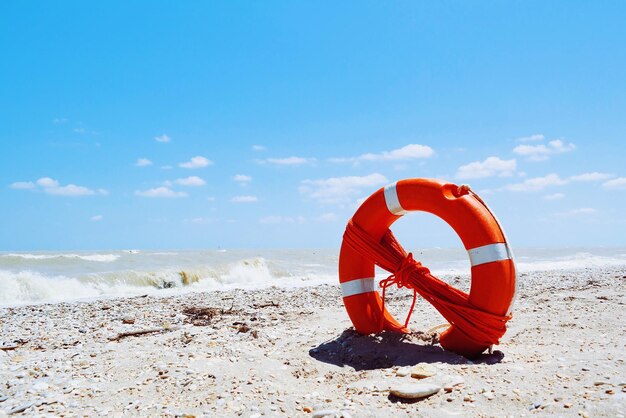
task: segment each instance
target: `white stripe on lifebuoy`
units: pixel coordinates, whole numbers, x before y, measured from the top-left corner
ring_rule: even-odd
[[[511,253],[506,243],[495,243],[467,250],[470,258],[471,266],[476,266],[497,261],[511,259],[512,257]]]
[[[396,187],[396,183],[395,183],[385,186],[384,191],[384,195],[386,204],[389,211],[393,214],[399,216],[406,214],[407,212],[401,205],[398,196]]]
[[[363,279],[357,279],[346,282],[340,283],[341,288],[343,297],[346,297],[370,292],[375,291],[375,283],[374,278],[365,278]]]

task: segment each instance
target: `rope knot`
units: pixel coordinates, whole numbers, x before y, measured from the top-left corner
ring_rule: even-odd
[[[407,287],[413,289],[413,300],[412,305],[407,315],[404,325],[405,329],[407,327],[416,302],[417,291],[411,283],[411,278],[417,276],[421,277],[430,274],[430,270],[419,262],[414,260],[412,253],[408,253],[401,261],[393,273],[385,279],[380,281],[379,285],[382,289],[382,306],[384,312],[385,300],[385,294],[386,288],[395,284],[398,288]],[[383,323],[381,320],[381,330],[383,327]]]
[[[412,253],[410,253],[405,257],[404,257],[393,273],[385,279],[380,281],[379,286],[384,289],[395,284],[396,284],[398,288],[411,287],[410,282],[411,275],[415,274],[420,275],[425,275],[430,273],[430,270],[419,262],[414,260]]]

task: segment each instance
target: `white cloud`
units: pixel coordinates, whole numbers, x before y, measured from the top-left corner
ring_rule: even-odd
[[[191,177],[184,178],[180,178],[176,180],[175,179],[175,183],[183,186],[196,187],[205,185],[206,183],[202,178],[195,176],[189,176]]]
[[[55,124],[63,124],[67,122],[69,120],[66,118],[56,118],[51,121]]]
[[[538,161],[548,159],[551,152],[549,148],[543,144],[538,145],[522,145],[516,146],[513,150],[514,153],[524,156],[534,161]]]
[[[532,142],[543,141],[546,137],[542,134],[534,134],[529,136],[517,138],[516,141],[519,142]]]
[[[167,187],[161,186],[163,187],[159,187],[150,189],[143,191],[135,191],[135,195],[143,197],[154,198],[177,198],[188,197],[187,193],[183,192],[177,192]]]
[[[202,156],[195,156],[190,159],[190,161],[182,163],[179,164],[180,167],[185,168],[191,169],[196,168],[202,168],[213,164],[214,163],[210,160]]]
[[[556,200],[561,199],[565,197],[565,194],[561,193],[556,193],[552,194],[546,195],[543,197],[543,199],[548,200]]]
[[[10,188],[15,189],[21,189],[23,190],[28,189],[32,189],[36,186],[33,182],[27,181],[29,182],[20,181],[19,182],[15,182],[9,185]]]
[[[486,158],[483,162],[477,161],[459,167],[456,174],[456,178],[461,179],[472,179],[489,177],[494,175],[505,176],[510,176],[516,171],[516,159],[507,160],[503,160],[495,156]]]
[[[95,191],[86,187],[73,184],[70,184],[63,186],[56,180],[49,177],[42,177],[36,181],[37,185],[41,186],[46,194],[61,196],[83,196],[99,194],[103,195],[107,195],[108,191],[101,189]]]
[[[237,182],[241,184],[245,184],[250,182],[251,180],[252,182],[252,177],[248,175],[238,174],[233,177],[233,179],[236,183]]]
[[[614,176],[613,175],[606,173],[595,172],[591,172],[589,173],[585,173],[578,175],[572,176],[571,175],[570,180],[574,181],[587,182],[605,180],[610,178]]]
[[[598,210],[594,208],[584,207],[582,208],[575,209],[565,212],[559,213],[556,215],[563,216],[571,216],[588,215],[598,213]]]
[[[306,158],[302,157],[292,156],[293,157],[279,158],[268,158],[264,160],[258,161],[262,163],[267,163],[277,165],[286,165],[293,166],[309,164],[313,163],[317,160],[314,158]]]
[[[58,181],[49,177],[43,177],[38,179],[35,183],[31,182],[17,182],[10,185],[11,188],[18,189],[34,189],[37,185],[42,189],[44,193],[51,195],[64,196],[82,196],[99,194],[104,195],[108,195],[108,191],[104,189],[99,189],[95,191],[86,187],[72,184],[61,186]]]
[[[174,167],[170,165],[164,165],[160,167],[163,170],[170,170]]]
[[[626,190],[626,177],[620,177],[608,181],[602,184],[603,188],[607,189],[618,190]]]
[[[335,222],[337,219],[337,215],[334,213],[325,213],[314,219],[318,222],[322,223],[326,223]]]
[[[103,216],[101,215],[95,215],[90,218],[90,220],[94,222],[98,222],[103,220]]]
[[[231,199],[231,202],[238,203],[250,203],[257,202],[258,198],[255,196],[243,195],[245,196],[236,196]]]
[[[252,145],[252,150],[258,152],[267,150],[266,149],[266,147],[261,145]]]
[[[166,134],[163,134],[159,136],[154,137],[155,141],[162,143],[167,143],[171,142],[171,138]]]
[[[576,149],[576,146],[572,143],[565,144],[562,140],[558,139],[557,140],[549,141],[548,144],[554,151],[556,153],[561,153],[568,152],[572,151]]]
[[[44,192],[51,195],[66,196],[79,196],[94,195],[95,193],[94,191],[86,187],[74,185],[75,184],[69,184],[65,186],[48,187],[44,189]]]
[[[144,167],[152,165],[152,161],[146,158],[138,158],[135,165],[138,167]]]
[[[568,183],[568,181],[560,178],[557,174],[552,173],[542,177],[530,178],[521,183],[507,185],[503,189],[516,192],[539,191],[547,187],[552,186],[558,186],[563,185]]]
[[[529,145],[524,144],[516,146],[513,150],[514,153],[521,155],[532,161],[539,161],[546,160],[553,154],[563,153],[572,151],[576,149],[576,146],[572,143],[565,144],[562,140],[558,139],[547,142],[547,144]]]
[[[306,218],[299,216],[294,217],[274,216],[268,216],[260,219],[259,222],[263,224],[282,224],[280,223],[294,224],[296,223],[301,224],[305,222]]]
[[[299,188],[299,192],[309,197],[322,203],[334,203],[345,204],[352,200],[364,190],[383,185],[389,182],[387,178],[381,174],[376,173],[365,176],[354,176],[340,177],[316,180],[303,180]]]
[[[60,186],[58,181],[48,177],[44,177],[37,180],[37,184],[42,187],[46,188],[51,187],[56,187]]]
[[[333,158],[328,160],[332,162],[339,163],[351,162],[355,163],[363,161],[394,161],[412,159],[419,159],[428,158],[434,155],[434,150],[429,146],[418,144],[409,144],[401,148],[390,151],[384,151],[380,153],[369,153],[363,154],[357,157]]]

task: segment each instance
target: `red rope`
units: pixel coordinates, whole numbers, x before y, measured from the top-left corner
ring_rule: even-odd
[[[498,315],[479,309],[470,303],[468,294],[449,285],[431,274],[429,270],[420,263],[415,261],[411,253],[407,254],[389,229],[379,243],[359,226],[355,224],[350,219],[344,235],[344,241],[365,258],[373,260],[376,265],[392,273],[387,279],[381,281],[383,309],[384,310],[386,288],[394,284],[400,288],[405,287],[413,289],[414,295],[413,303],[406,319],[405,326],[407,326],[416,301],[417,292],[433,305],[449,323],[453,325],[477,343],[487,346],[497,344],[506,330],[506,323],[511,316]],[[383,327],[381,322],[381,331]]]

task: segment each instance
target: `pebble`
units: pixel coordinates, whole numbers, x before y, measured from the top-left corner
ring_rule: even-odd
[[[390,393],[395,396],[406,399],[418,399],[430,396],[440,391],[442,386],[430,383],[410,383],[408,384],[404,384],[390,387]]]
[[[424,363],[421,363],[416,365],[411,368],[411,377],[421,379],[433,376],[437,374],[437,370],[432,366]]]
[[[450,392],[455,388],[453,387],[460,385],[464,383],[464,379],[460,376],[447,376],[446,382],[443,387],[445,391],[449,393]]]
[[[400,377],[404,377],[409,375],[411,372],[411,368],[409,367],[402,367],[396,370],[396,376]]]
[[[7,412],[8,415],[17,414],[25,411],[34,405],[34,402],[30,402],[25,404],[17,406]]]

